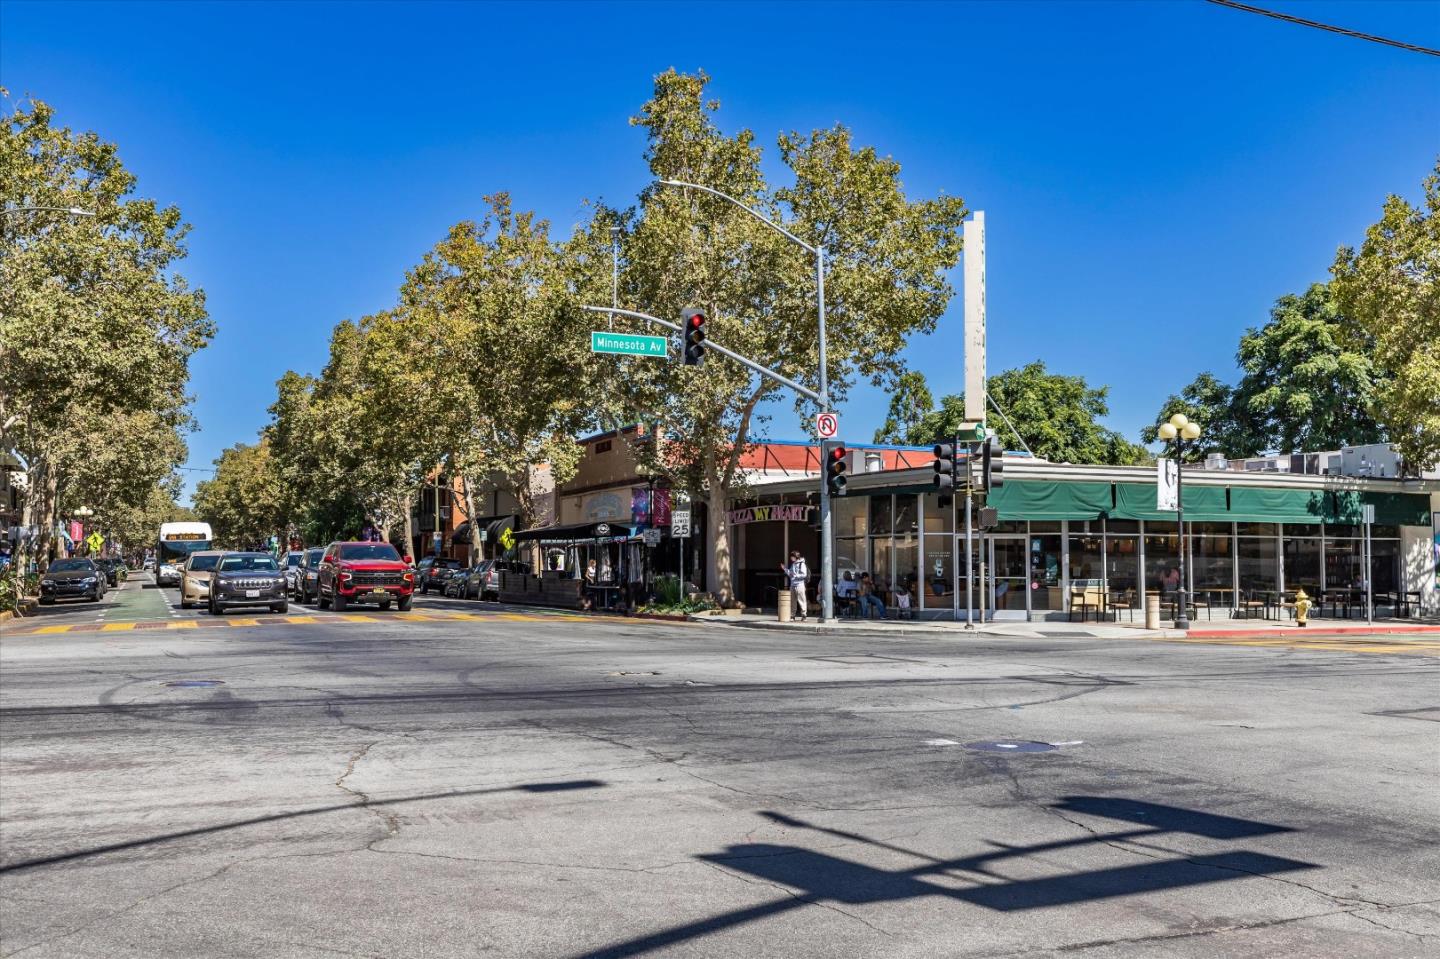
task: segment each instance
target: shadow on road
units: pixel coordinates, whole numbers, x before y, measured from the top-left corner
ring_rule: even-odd
[[[0,865],[0,874],[8,873],[83,859],[117,852],[151,847],[183,839],[226,832],[266,823],[319,815],[338,811],[392,806],[405,803],[517,792],[546,793],[604,788],[607,784],[598,780],[572,780],[413,795],[391,799],[341,803],[327,806],[278,813],[204,827],[174,832],[118,843]]]
[[[760,813],[780,825],[823,833],[919,859],[923,863],[909,870],[886,870],[793,845],[750,843],[729,846],[724,852],[700,855],[696,859],[794,890],[783,898],[692,922],[585,953],[580,959],[619,959],[642,954],[816,903],[863,905],[928,897],[948,898],[1004,913],[1080,903],[1316,868],[1316,864],[1242,850],[1205,855],[1164,857],[1146,850],[1147,861],[1131,865],[1018,880],[999,875],[990,868],[993,863],[1038,856],[1061,848],[1078,848],[1178,833],[1214,839],[1231,839],[1291,832],[1291,827],[1212,814],[1191,809],[1113,797],[1069,796],[1050,807],[1057,811],[1144,824],[1144,828],[1108,833],[1094,832],[1076,839],[1024,846],[989,843],[995,850],[949,861],[848,831],[826,828],[777,812]],[[974,881],[970,888],[957,889],[930,881],[931,876]]]

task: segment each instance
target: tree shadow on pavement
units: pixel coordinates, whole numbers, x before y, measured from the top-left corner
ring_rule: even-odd
[[[774,811],[759,814],[780,825],[822,833],[918,859],[922,864],[906,870],[887,870],[793,845],[749,843],[730,846],[723,852],[696,856],[699,860],[787,888],[782,898],[653,933],[583,954],[579,959],[618,959],[635,956],[816,903],[856,906],[937,896],[1000,912],[1012,912],[1102,900],[1315,868],[1315,864],[1243,850],[1191,856],[1145,851],[1146,861],[1130,865],[1017,880],[998,875],[991,866],[1068,848],[1080,848],[1172,834],[1186,834],[1213,839],[1234,839],[1294,831],[1289,827],[1154,803],[1110,797],[1068,796],[1052,806],[1056,811],[1140,823],[1144,827],[1109,833],[1095,831],[1074,839],[1020,846],[991,842],[992,851],[948,860],[848,831],[826,828]],[[973,882],[967,889],[938,884],[931,877]]]

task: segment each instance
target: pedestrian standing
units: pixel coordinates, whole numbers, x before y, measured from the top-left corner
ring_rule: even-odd
[[[792,550],[789,557],[790,561],[789,565],[781,567],[782,571],[786,574],[792,596],[792,601],[798,609],[798,621],[805,621],[807,614],[807,590],[809,574],[808,567],[800,551]]]

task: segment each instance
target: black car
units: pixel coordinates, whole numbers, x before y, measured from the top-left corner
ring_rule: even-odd
[[[443,590],[446,583],[452,575],[463,568],[462,562],[457,559],[439,558],[431,556],[421,560],[416,573],[416,588],[423,594],[427,594],[432,590]]]
[[[220,557],[211,575],[208,605],[211,615],[223,615],[228,608],[251,606],[268,606],[272,612],[283,613],[288,612],[288,599],[285,575],[272,555],[261,552],[229,552]]]
[[[454,598],[470,598],[469,587],[470,577],[476,568],[462,568],[455,571],[445,580],[442,592],[444,596]]]
[[[94,559],[96,566],[104,573],[108,587],[118,587],[119,583],[119,577],[121,565],[120,561],[113,559]]]
[[[291,593],[293,599],[302,604],[310,604],[317,596],[318,569],[325,552],[325,547],[313,547],[305,550],[295,574]]]
[[[62,598],[84,598],[97,603],[106,593],[106,574],[93,560],[85,558],[73,558],[53,561],[41,579],[40,588],[40,604],[49,605]]]

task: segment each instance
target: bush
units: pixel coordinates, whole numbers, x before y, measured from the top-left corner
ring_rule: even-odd
[[[27,596],[35,595],[38,591],[39,578],[33,574],[21,576],[15,568],[5,570],[0,579],[0,611],[19,612],[21,603]]]

